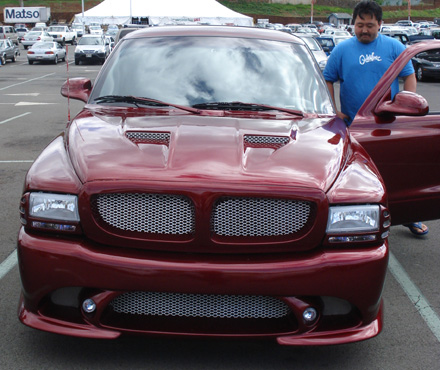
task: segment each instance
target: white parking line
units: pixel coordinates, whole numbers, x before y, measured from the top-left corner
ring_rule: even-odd
[[[28,112],[24,113],[20,115],[10,118],[0,122],[0,125],[11,121],[25,116],[31,114],[31,112]]]
[[[18,261],[17,258],[17,253],[15,249],[0,265],[0,280],[16,265]]]
[[[35,161],[33,160],[0,160],[0,163],[32,163]]]
[[[390,251],[389,269],[409,298],[419,313],[425,321],[429,328],[439,342],[440,340],[440,318],[432,308],[430,304],[416,285],[412,281],[398,261]]]
[[[24,84],[29,82],[41,79],[54,75],[56,73],[52,73],[39,77],[27,80],[26,80],[22,82],[0,88],[0,91],[5,90],[9,88]]]

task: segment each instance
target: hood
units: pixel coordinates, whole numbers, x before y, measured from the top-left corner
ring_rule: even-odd
[[[346,127],[341,121],[333,118],[294,118],[284,115],[280,116],[257,113],[252,119],[239,113],[228,117],[185,114],[175,110],[142,110],[144,114],[139,114],[140,109],[97,109],[89,104],[69,126],[67,145],[74,168],[82,183],[102,181],[126,181],[147,182],[158,181],[179,182],[183,181],[217,183],[277,184],[283,186],[307,187],[327,191],[335,180],[344,164],[349,140]]]

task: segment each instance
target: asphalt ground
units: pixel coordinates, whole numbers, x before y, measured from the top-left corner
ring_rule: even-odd
[[[83,106],[83,102],[69,101],[60,95],[60,87],[67,77],[88,77],[93,81],[100,69],[100,65],[73,65],[73,47],[69,47],[69,64],[63,62],[56,65],[27,64],[25,52],[21,46],[21,55],[16,63],[9,63],[0,69],[0,200],[1,204],[0,249],[0,369],[7,369],[126,369],[305,369],[440,369],[440,301],[439,288],[440,242],[439,221],[429,221],[430,233],[424,237],[415,237],[403,226],[391,227],[390,243],[391,255],[389,271],[384,288],[385,318],[384,331],[377,337],[367,341],[344,345],[321,347],[283,347],[271,342],[263,341],[202,339],[126,337],[111,341],[67,337],[38,331],[24,326],[17,320],[17,308],[20,286],[16,255],[16,240],[19,223],[18,205],[26,172],[42,149],[65,127],[69,116],[73,117]],[[417,91],[435,105],[440,105],[440,81],[419,83]]]

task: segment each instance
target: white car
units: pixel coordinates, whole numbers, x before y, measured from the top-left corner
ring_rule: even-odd
[[[49,27],[47,31],[53,38],[53,40],[62,44],[69,43],[72,45],[74,45],[76,41],[76,32],[72,30],[67,26],[59,25],[54,25]]]
[[[35,43],[32,47],[28,49],[27,54],[28,63],[31,65],[35,62],[50,62],[56,65],[60,60],[65,61],[66,57],[66,50],[60,43],[53,41],[49,42],[39,42]]]
[[[48,32],[44,31],[31,31],[24,35],[24,36],[21,42],[25,49],[27,49],[31,46],[40,41],[45,41],[52,42],[53,38]]]
[[[322,72],[324,70],[327,63],[328,57],[324,51],[321,45],[312,35],[302,34],[294,34],[299,37],[305,42],[312,52]]]
[[[76,33],[76,36],[77,38],[82,37],[85,33],[86,35],[85,26],[83,24],[79,23],[73,23],[71,27],[73,31],[77,32]]]
[[[89,30],[91,35],[102,35],[103,33],[103,31],[101,27],[99,26],[89,26]]]
[[[90,34],[88,35],[84,35],[79,41],[76,47],[75,52],[75,65],[79,65],[81,61],[82,62],[98,62],[103,64],[110,53],[110,41],[101,35],[94,35]]]

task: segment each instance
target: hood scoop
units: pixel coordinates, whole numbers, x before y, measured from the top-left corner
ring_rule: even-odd
[[[127,131],[125,134],[127,138],[131,141],[136,144],[153,144],[169,146],[171,133],[167,132],[133,131]]]
[[[251,148],[263,148],[278,149],[284,146],[289,143],[290,139],[288,136],[278,136],[256,135],[244,135],[243,142],[244,140],[244,149]]]

